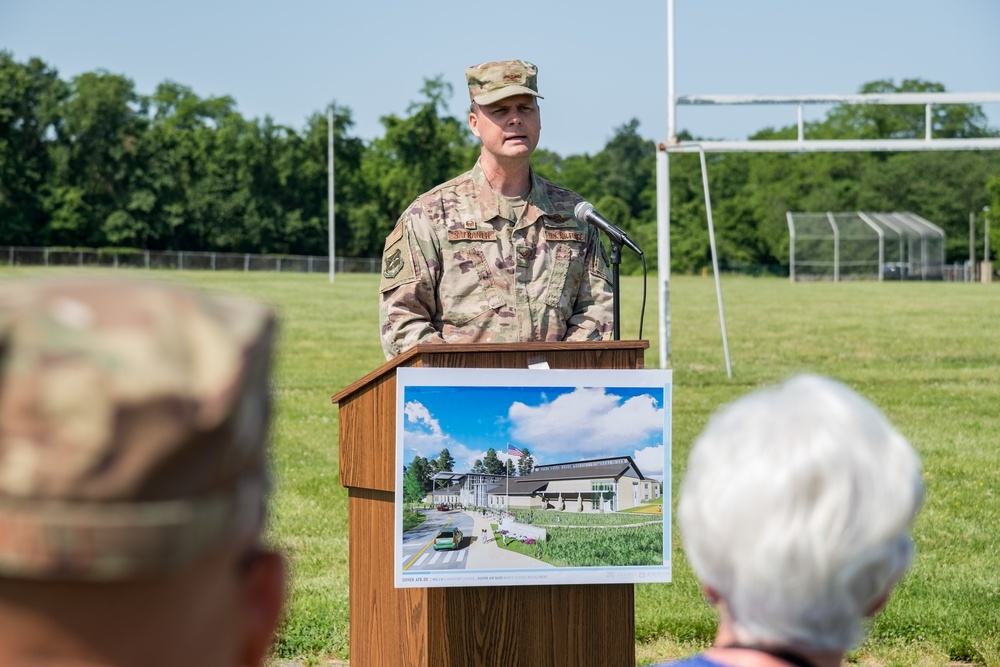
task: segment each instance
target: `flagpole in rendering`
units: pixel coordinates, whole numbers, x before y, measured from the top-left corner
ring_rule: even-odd
[[[510,459],[510,453],[511,447],[509,441],[507,444],[507,458],[504,466],[505,470],[506,479],[505,480],[506,484],[505,491],[505,511],[509,512],[509,482],[510,470],[507,464]]]

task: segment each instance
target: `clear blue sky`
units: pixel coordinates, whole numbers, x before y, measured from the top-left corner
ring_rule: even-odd
[[[522,58],[537,63],[543,102],[542,146],[563,154],[598,152],[619,125],[637,117],[642,135],[658,141],[667,137],[666,0],[540,0],[518,3],[460,3],[453,0],[242,0],[149,2],[138,0],[0,0],[0,45],[21,61],[37,55],[67,78],[100,68],[130,77],[140,93],[151,93],[159,82],[170,79],[191,87],[199,96],[230,95],[246,117],[271,116],[278,122],[301,130],[307,117],[334,101],[353,110],[355,135],[367,139],[381,135],[380,116],[403,112],[418,97],[423,80],[440,74],[455,88],[451,112],[464,117],[467,100],[463,70],[469,65],[493,59]],[[1000,3],[996,0],[757,0],[676,0],[677,93],[853,93],[867,80],[917,78],[941,82],[952,92],[1000,92]],[[794,124],[795,107],[678,108],[678,127],[702,137],[740,139],[763,127]],[[985,107],[993,126],[1000,125],[1000,104]]]

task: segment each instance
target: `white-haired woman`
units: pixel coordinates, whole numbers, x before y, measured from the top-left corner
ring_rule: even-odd
[[[800,375],[779,386],[750,393],[714,415],[694,446],[680,492],[678,518],[686,553],[709,601],[718,607],[720,618],[715,645],[704,653],[672,665],[688,667],[832,667],[840,665],[845,652],[863,639],[865,620],[881,608],[910,563],[913,551],[909,531],[924,494],[919,456],[873,404],[840,382],[814,375]]]

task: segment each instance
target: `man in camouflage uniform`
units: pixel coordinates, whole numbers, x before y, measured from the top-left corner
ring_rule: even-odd
[[[177,288],[125,281],[27,281],[0,284],[0,665],[116,667],[229,667],[264,664],[280,614],[284,589],[284,560],[259,542],[270,483],[265,448],[271,411],[268,385],[276,320],[269,309],[234,298],[212,297]]]
[[[469,128],[481,141],[481,156],[472,170],[418,197],[400,219],[386,241],[382,264],[380,324],[383,349],[388,359],[419,343],[454,343],[586,340],[608,339],[613,331],[613,307],[608,260],[596,229],[574,219],[572,212],[580,197],[535,175],[528,162],[538,142],[540,127],[536,66],[523,60],[489,62],[466,69],[470,98]]]

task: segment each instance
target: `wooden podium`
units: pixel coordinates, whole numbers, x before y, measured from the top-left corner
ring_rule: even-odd
[[[349,490],[350,623],[350,663],[352,667],[451,667],[484,666],[593,667],[634,666],[634,584],[606,584],[404,589],[394,588],[396,368],[403,367],[485,368],[523,368],[544,360],[552,369],[642,369],[648,341],[609,341],[605,342],[419,345],[390,361],[331,397],[339,405],[340,483]]]

